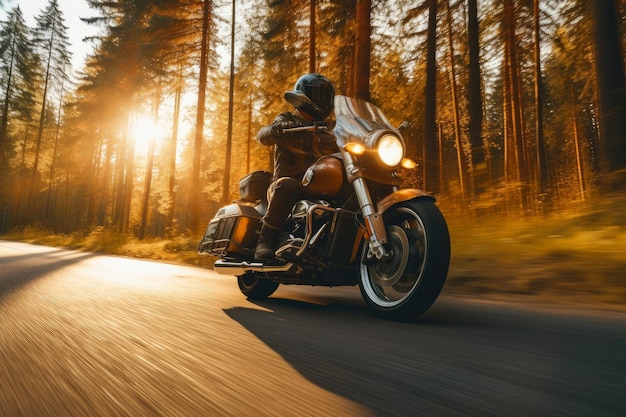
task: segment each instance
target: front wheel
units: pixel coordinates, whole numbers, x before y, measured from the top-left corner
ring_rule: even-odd
[[[279,285],[279,283],[274,282],[264,279],[258,277],[252,273],[247,273],[237,277],[237,280],[240,291],[247,297],[252,300],[262,300],[267,298],[275,292]]]
[[[450,241],[448,229],[443,216],[433,201],[422,199],[401,202],[387,210],[384,215],[387,238],[386,248],[388,256],[380,260],[368,260],[369,244],[363,246],[361,257],[359,287],[364,300],[375,313],[383,318],[397,320],[410,320],[425,312],[435,301],[442,289],[447,275],[450,258]]]

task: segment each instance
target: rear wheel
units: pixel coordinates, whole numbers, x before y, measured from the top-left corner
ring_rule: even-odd
[[[266,299],[275,292],[279,285],[279,283],[260,278],[252,273],[247,273],[237,277],[237,280],[239,288],[244,295],[250,299],[255,300],[259,300]]]
[[[444,284],[448,271],[450,256],[450,246],[449,233],[444,218],[434,202],[425,199],[402,202],[389,209],[384,215],[388,242],[385,247],[389,256],[380,260],[370,260],[367,256],[369,244],[364,245],[361,257],[359,288],[363,297],[370,308],[378,315],[384,318],[398,320],[410,320],[425,312],[437,298]]]

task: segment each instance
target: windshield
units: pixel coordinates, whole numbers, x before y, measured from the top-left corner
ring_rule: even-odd
[[[397,130],[393,128],[382,112],[377,106],[365,101],[345,96],[337,95],[334,102],[335,107],[336,125],[333,130],[339,147],[343,147],[346,143],[353,142],[360,142],[368,146],[367,140],[369,132],[382,129],[391,130],[399,135]]]

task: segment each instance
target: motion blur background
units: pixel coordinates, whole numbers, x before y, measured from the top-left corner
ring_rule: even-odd
[[[600,303],[618,308],[626,301],[626,289],[622,277],[626,262],[624,186],[626,182],[626,108],[624,70],[626,1],[539,0],[531,1],[490,0],[360,1],[348,0],[122,1],[3,1],[0,34],[0,233],[6,238],[208,265],[212,260],[195,256],[195,243],[218,206],[237,197],[237,180],[252,170],[272,170],[271,150],[255,143],[255,133],[279,112],[290,109],[281,96],[303,72],[321,72],[334,82],[337,93],[372,100],[396,126],[406,119],[412,127],[404,132],[409,157],[419,162],[416,170],[402,173],[406,184],[434,193],[449,223],[453,242],[453,258],[446,291]]]

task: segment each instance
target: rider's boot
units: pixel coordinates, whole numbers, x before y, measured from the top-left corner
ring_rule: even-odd
[[[263,222],[260,233],[255,250],[254,257],[255,260],[264,261],[274,260],[275,256],[275,252],[278,240],[280,229],[272,226],[265,222]]]

